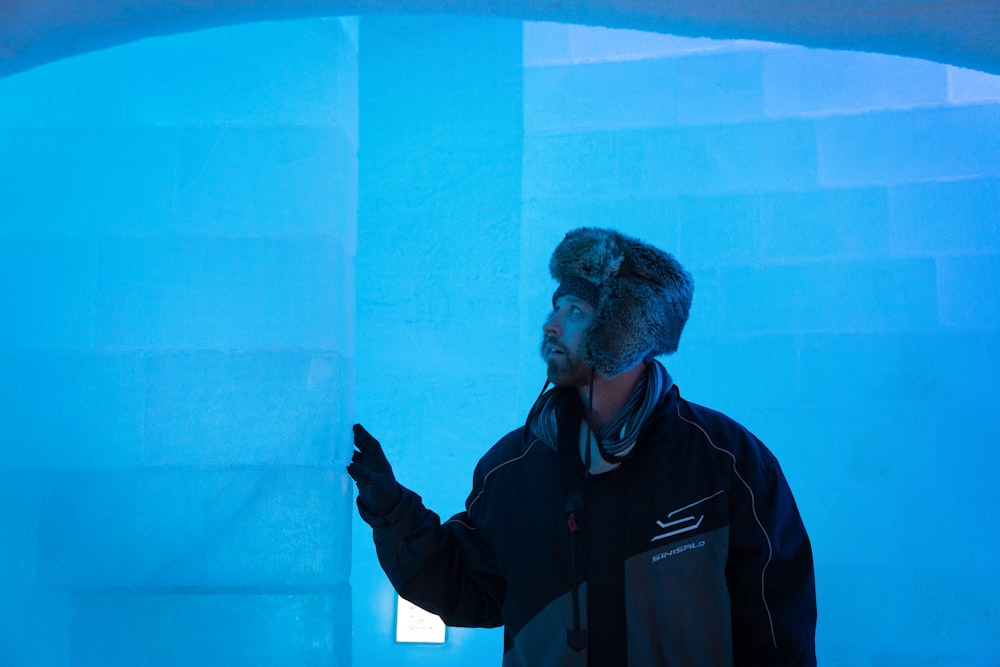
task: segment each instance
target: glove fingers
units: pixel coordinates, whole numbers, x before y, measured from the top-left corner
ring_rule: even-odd
[[[383,470],[389,470],[390,467],[380,443],[360,424],[354,424],[354,440],[356,448],[361,453],[365,465],[372,469]]]
[[[371,485],[371,479],[369,471],[362,465],[355,461],[347,466],[347,473],[353,478],[356,483],[361,484]]]
[[[355,443],[358,445],[362,445],[366,446],[373,442],[377,442],[373,436],[360,424],[355,424],[353,428]]]

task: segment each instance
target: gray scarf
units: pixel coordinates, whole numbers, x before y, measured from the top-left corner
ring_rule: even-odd
[[[594,434],[585,423],[586,434],[581,439],[581,459],[587,461],[585,446],[590,443],[590,472],[595,475],[615,469],[633,449],[642,426],[664,393],[672,387],[673,381],[664,366],[654,359],[647,363],[646,372],[639,377],[622,412],[612,423]],[[555,387],[540,396],[530,411],[527,426],[531,433],[553,449],[557,448],[558,427],[556,417],[556,407],[567,393],[577,391],[571,388]]]

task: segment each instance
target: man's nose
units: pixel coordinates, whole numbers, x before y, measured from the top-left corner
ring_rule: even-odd
[[[550,335],[557,336],[561,334],[561,320],[558,313],[554,313],[549,316],[543,324],[543,332]]]

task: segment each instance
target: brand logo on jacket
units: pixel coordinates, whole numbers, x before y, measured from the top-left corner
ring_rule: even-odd
[[[661,552],[651,557],[651,562],[655,563],[669,557],[675,556],[688,551],[702,548],[706,546],[706,540],[701,540],[696,542],[692,542],[687,544],[675,547],[667,551]]]
[[[671,511],[667,516],[668,521],[664,522],[659,520],[655,521],[660,530],[667,529],[666,532],[662,532],[651,538],[650,542],[652,542],[681,534],[695,530],[700,527],[705,517],[704,513],[697,516],[693,514],[677,519],[672,518],[680,513],[687,511],[711,499],[724,493],[724,490],[720,490],[715,493],[685,506]]]
[[[650,541],[652,542],[694,530],[698,528],[704,519],[704,514],[697,517],[692,515],[676,520],[668,522],[657,521],[656,524],[661,529],[671,529],[667,531],[654,536]]]

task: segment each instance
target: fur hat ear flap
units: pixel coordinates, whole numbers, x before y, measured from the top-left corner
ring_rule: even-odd
[[[650,357],[675,352],[689,313],[693,294],[693,279],[673,256],[650,245],[610,229],[581,228],[569,232],[553,253],[549,268],[553,278],[560,282],[573,278],[582,278],[598,286],[598,297],[591,326],[584,332],[581,345],[585,358],[604,376],[611,377]]]

